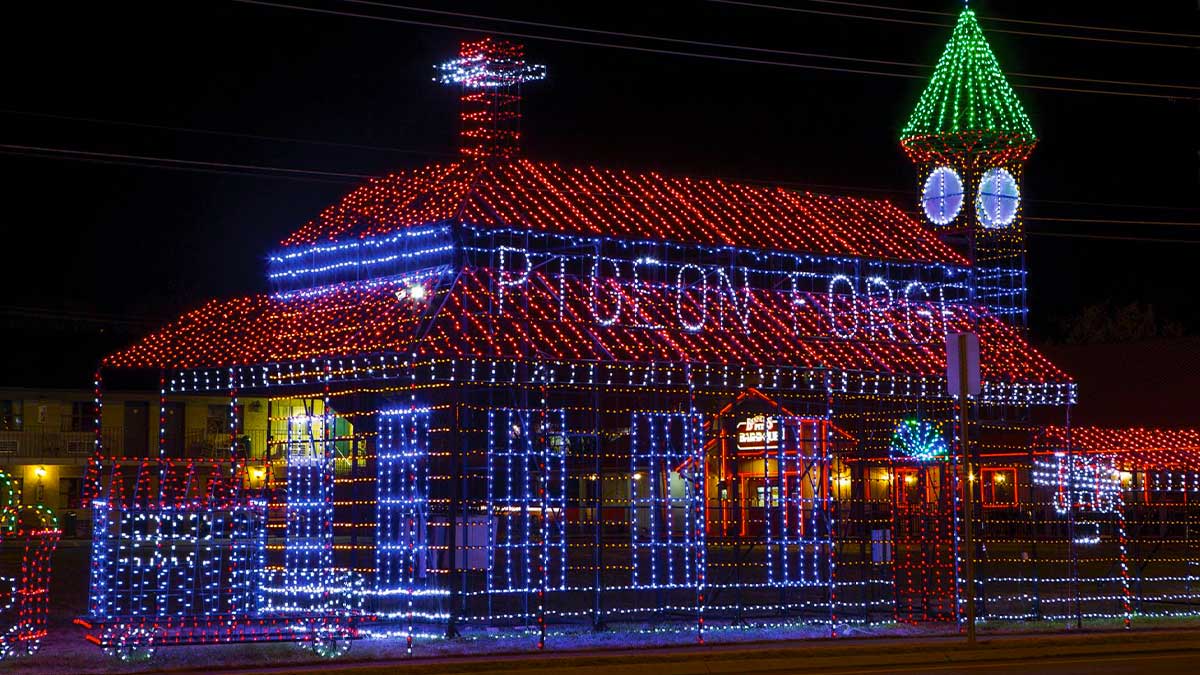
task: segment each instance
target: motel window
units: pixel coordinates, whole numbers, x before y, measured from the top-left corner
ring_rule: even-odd
[[[900,467],[895,470],[895,479],[902,496],[902,503],[913,505],[923,503],[937,503],[939,498],[940,472],[942,467],[933,466],[918,467]]]
[[[71,411],[70,418],[66,421],[68,425],[66,431],[77,432],[81,432],[92,431],[94,426],[94,410],[93,403],[89,401],[76,401],[71,403]]]
[[[981,479],[981,500],[983,505],[998,507],[1015,505],[1017,501],[1016,496],[1016,468],[983,468],[980,473]]]
[[[869,499],[873,501],[888,502],[891,500],[891,475],[889,469],[885,467],[870,467],[868,474],[868,487]]]
[[[834,492],[833,490],[834,499],[839,500],[847,500],[851,499],[853,495],[852,486],[852,475],[850,469],[846,468],[836,470],[833,481]]]
[[[776,507],[780,506],[782,502],[780,494],[780,489],[778,485],[772,485],[768,488],[763,485],[756,486],[753,506],[758,507]]]
[[[916,504],[923,501],[921,486],[917,470],[913,468],[901,468],[896,470],[895,477],[902,492],[903,496],[903,503]]]
[[[76,477],[65,477],[59,479],[59,503],[60,507],[70,509],[77,509],[82,508],[82,502],[81,498],[82,490],[82,478]]]
[[[21,431],[23,428],[23,401],[19,400],[0,400],[0,431]]]
[[[221,405],[209,405],[206,421],[206,432],[210,434],[229,434],[229,415],[230,407],[223,404]],[[243,433],[244,413],[242,405],[237,405],[234,412],[236,421],[236,433]]]

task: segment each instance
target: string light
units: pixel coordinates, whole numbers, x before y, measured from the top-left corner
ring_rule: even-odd
[[[476,227],[494,229],[516,228],[537,232],[614,237],[636,242],[670,242],[732,248],[961,265],[967,261],[893,204],[885,200],[831,196],[706,179],[680,178],[589,168],[571,168],[552,163],[517,159],[499,164],[486,164],[465,160],[372,179],[283,241],[284,250],[273,254],[275,281],[287,274],[306,275],[313,266],[300,251],[314,251],[320,267],[350,268],[366,255],[385,257],[413,250],[427,256],[437,252],[444,235],[427,224],[458,218]],[[361,263],[363,271],[374,271],[376,263]],[[398,239],[396,235],[411,229],[414,235]]]
[[[536,272],[520,283],[501,284],[507,273],[479,269],[459,275],[454,285],[439,283],[421,304],[397,302],[396,293],[409,287],[404,280],[343,288],[320,296],[277,299],[262,295],[208,306],[106,360],[110,365],[132,367],[163,365],[186,368],[205,363],[255,362],[296,364],[316,352],[348,357],[336,362],[338,376],[345,375],[350,355],[397,352],[408,349],[427,306],[442,307],[416,351],[419,358],[520,358],[528,348],[551,360],[613,359],[625,363],[682,362],[751,368],[837,368],[852,372],[880,369],[894,378],[938,377],[944,369],[944,333],[975,327],[980,337],[988,396],[1048,402],[1073,399],[1074,387],[1067,376],[999,320],[964,306],[926,302],[887,301],[884,294],[817,293],[744,287],[731,291],[728,283],[700,284],[701,294],[669,283],[607,281],[610,292],[619,293],[629,311],[624,320],[607,326],[590,313],[591,280]],[[360,377],[378,372],[369,359],[362,359]],[[693,316],[687,304],[702,301],[705,314]],[[262,376],[262,367],[244,367],[239,375]],[[304,382],[318,382],[318,372],[306,367]],[[630,331],[636,325],[660,325],[657,331]],[[275,375],[262,384],[282,384],[283,377]],[[828,335],[840,331],[847,338],[831,341]]]
[[[329,442],[303,443],[302,434],[289,435],[288,446],[296,456],[288,462],[287,548],[282,580],[273,577],[266,563],[268,502],[247,487],[252,478],[238,444],[239,397],[232,369],[227,369],[229,457],[203,459],[172,456],[169,450],[167,375],[160,375],[158,451],[154,458],[94,457],[89,467],[87,493],[93,516],[92,559],[87,617],[76,620],[89,631],[88,638],[125,662],[149,659],[160,645],[266,641],[305,641],[317,654],[332,656],[343,652],[361,617],[361,585],[333,568],[328,552],[332,542],[321,537],[324,525],[331,515],[331,478],[317,453],[328,452]],[[330,419],[308,416],[302,419],[308,431]],[[97,378],[97,426],[100,422],[101,397]]]
[[[980,179],[978,194],[975,205],[980,223],[986,228],[1002,228],[1012,223],[1015,218],[1020,201],[1020,194],[1016,180],[1008,170],[999,167],[987,170]]]
[[[507,41],[488,37],[481,40],[462,43],[458,58],[435,67],[438,73],[436,80],[443,84],[455,84],[461,86],[461,154],[470,159],[510,158],[517,153],[520,134],[520,84],[543,79],[546,74],[546,66],[529,64],[524,61],[524,46]]]
[[[945,439],[945,432],[940,422],[931,422],[910,418],[897,424],[893,432],[889,453],[893,459],[923,461],[948,460],[948,446]]]
[[[969,148],[973,154],[984,154],[986,161],[995,161],[997,149],[1017,148],[1026,153],[1036,141],[1032,126],[989,46],[973,10],[964,8],[930,80],[901,134],[902,145],[912,154],[930,153],[943,154],[948,150],[960,153]]]
[[[92,640],[124,659],[146,656],[156,645],[265,640],[301,642],[323,656],[340,656],[353,638],[423,639],[456,632],[458,625],[518,628],[544,649],[556,623],[649,622],[659,632],[680,617],[703,643],[712,617],[817,623],[835,637],[845,624],[962,620],[965,555],[995,574],[976,582],[987,618],[1133,615],[1124,491],[1170,493],[1200,490],[1200,463],[1175,435],[1150,452],[1146,435],[1120,436],[1127,453],[1101,432],[1035,428],[1031,408],[1073,404],[1076,384],[1024,339],[1025,281],[1019,187],[1021,165],[1037,140],[967,9],[900,143],[922,169],[924,213],[941,230],[931,231],[888,202],[519,160],[519,85],[545,76],[518,45],[491,39],[463,44],[458,59],[438,67],[438,80],[461,87],[462,160],[374,178],[292,234],[266,261],[272,293],[212,302],[104,360],[104,369],[160,369],[158,457],[107,457],[100,431],[103,377],[96,375],[96,441],[85,488],[96,522],[87,625]],[[218,460],[168,456],[168,395],[228,393],[230,457]],[[980,336],[982,385],[968,429],[957,429],[944,387],[945,334],[964,330]],[[250,392],[269,396],[267,445],[261,468],[238,454],[237,412]],[[1145,598],[1166,614],[1191,576],[1163,573]],[[965,475],[947,440],[974,433],[982,449],[978,475]],[[1011,535],[999,528],[1034,519],[1034,508],[1054,513],[1045,527],[1071,535]],[[1103,552],[1112,570],[1088,577],[1073,566],[1079,550]],[[1045,541],[1035,568],[1003,560],[1010,547]],[[978,238],[968,258],[940,238],[963,227]],[[981,520],[979,551],[964,551],[959,539],[968,517]],[[966,490],[982,490],[985,514],[965,513]],[[1098,589],[1072,598],[1071,587],[1086,577]]]
[[[970,238],[964,250],[972,257],[974,300],[994,315],[1022,328],[1027,316],[1024,229],[1020,221],[1020,199],[1019,182],[1024,163],[1037,143],[1030,121],[1003,74],[971,9],[964,8],[934,73],[901,134],[901,145],[920,171],[925,186],[921,203],[930,221],[949,230],[965,231]],[[974,211],[960,208],[965,194],[974,194]]]
[[[0,607],[0,613],[11,621],[0,633],[0,660],[35,653],[48,631],[48,622],[53,555],[61,535],[57,518],[51,510],[43,505],[22,506],[16,490],[16,480],[8,473],[0,470],[0,539],[17,544],[21,552],[18,568],[12,577],[0,577],[0,582],[9,586],[11,590],[6,606]]]
[[[928,219],[936,225],[945,225],[953,221],[961,209],[963,201],[964,190],[962,180],[952,168],[947,166],[940,166],[932,171],[926,181],[922,193],[922,199],[923,209]]]

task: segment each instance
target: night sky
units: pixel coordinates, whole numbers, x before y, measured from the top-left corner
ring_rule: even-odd
[[[856,64],[775,54],[757,54],[442,16],[328,0],[280,0],[291,4],[476,27],[482,30],[456,31],[226,2],[112,3],[29,3],[7,8],[0,53],[8,67],[0,95],[5,247],[0,325],[7,335],[2,385],[84,383],[102,353],[207,300],[266,290],[263,258],[284,236],[354,187],[363,176],[454,158],[457,128],[457,93],[432,83],[432,64],[453,57],[459,41],[497,28],[548,36],[927,75],[931,69]],[[525,38],[531,60],[548,65],[549,78],[525,89],[525,155],[544,160],[788,184],[821,192],[890,198],[915,211],[917,177],[898,146],[897,136],[926,81],[731,62],[560,43]],[[1031,319],[1035,340],[1054,339],[1058,320],[1097,302],[1153,304],[1159,316],[1200,334],[1196,273],[1200,245],[1037,236],[1056,233],[1200,241],[1200,104],[1195,100],[1163,100],[1017,88],[1041,141],[1028,166],[1022,189],[1030,237]],[[896,14],[795,0],[796,7],[939,22],[947,27],[896,24],[697,1],[676,3],[428,2],[423,6],[532,21],[769,48],[934,65],[950,33],[951,17]],[[1079,33],[1191,45],[1178,49],[1004,34],[991,28],[1063,33],[1070,29],[995,23],[981,21],[1005,72],[1200,86],[1197,41],[1185,38]],[[1195,1],[1145,3],[1041,2],[972,2],[980,15],[1189,33],[1197,33]],[[1200,96],[1200,92],[1012,77],[1011,82]],[[161,158],[312,171],[320,175],[212,166],[210,172],[168,167]],[[1041,221],[1043,217],[1193,223],[1188,226]],[[58,149],[157,158],[153,160],[93,156],[89,162],[66,158]],[[953,13],[955,1],[879,2]]]

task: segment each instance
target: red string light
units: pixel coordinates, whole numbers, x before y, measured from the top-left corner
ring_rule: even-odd
[[[371,180],[281,242],[287,247],[379,235],[456,217],[478,226],[528,227],[537,230],[778,250],[965,265],[968,261],[890,202],[883,200],[829,196],[705,179],[670,178],[654,173],[642,174],[593,168],[570,168],[522,159],[495,164],[467,161],[431,166]]]
[[[51,510],[42,505],[22,506],[14,488],[14,479],[6,472],[0,472],[0,539],[19,543],[21,552],[19,569],[14,577],[3,580],[12,583],[11,605],[5,608],[5,615],[14,617],[16,622],[0,630],[0,659],[23,654],[32,654],[48,632],[49,597],[52,572],[52,557],[61,536],[56,517]]]
[[[185,368],[283,362],[313,357],[402,352],[413,347],[422,358],[453,357],[521,358],[532,350],[554,359],[654,361],[833,368],[918,376],[938,376],[945,368],[944,342],[936,337],[948,330],[966,330],[972,324],[972,311],[963,307],[939,309],[930,304],[879,306],[869,298],[836,296],[837,310],[873,316],[889,329],[862,332],[856,339],[831,339],[829,299],[802,293],[800,303],[790,292],[746,289],[751,299],[748,330],[736,318],[695,333],[679,326],[674,288],[647,288],[637,291],[611,284],[607,291],[622,294],[624,306],[637,309],[636,324],[663,327],[649,332],[625,325],[600,326],[590,318],[590,288],[579,278],[553,279],[535,271],[526,285],[505,287],[504,314],[489,313],[500,301],[496,275],[486,270],[462,273],[455,285],[435,292],[451,294],[427,335],[417,346],[412,344],[422,308],[397,302],[395,294],[403,282],[344,287],[322,295],[281,298],[263,295],[211,302],[105,361],[106,366]],[[1009,382],[1070,382],[1070,378],[1024,340],[1016,330],[985,314],[977,319],[985,380]],[[734,317],[737,310],[727,296],[709,295],[708,315]],[[562,299],[550,290],[565,288]]]

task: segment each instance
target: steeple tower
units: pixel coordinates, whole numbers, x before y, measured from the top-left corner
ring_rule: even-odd
[[[1026,296],[1025,234],[1020,214],[1023,166],[1037,142],[1031,123],[991,50],[972,9],[964,8],[933,74],[901,134],[900,144],[921,173],[921,204],[925,215],[945,240],[968,256],[974,265],[975,303],[986,307],[1012,324],[1024,328],[1027,313]]]

